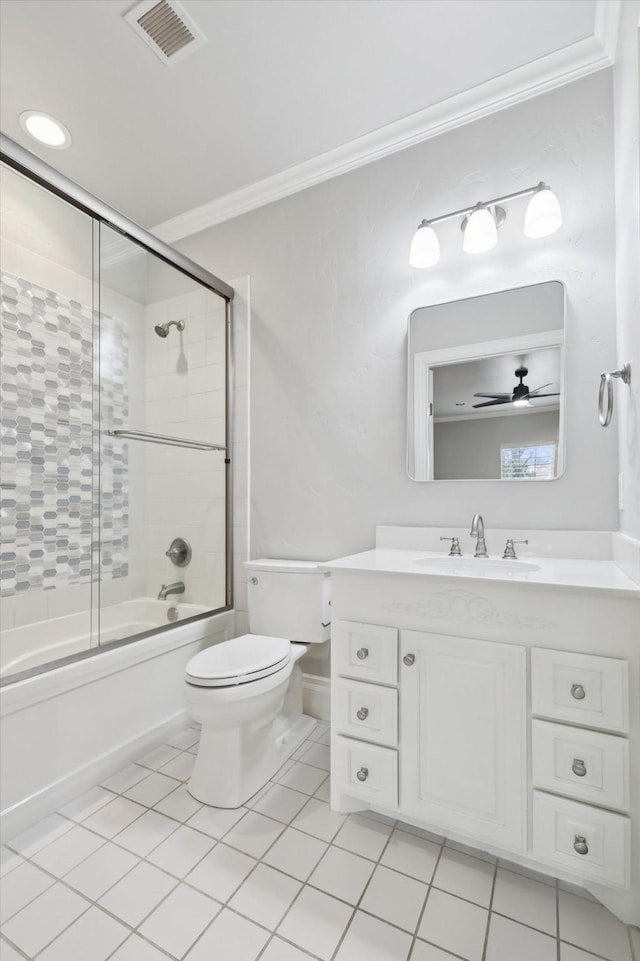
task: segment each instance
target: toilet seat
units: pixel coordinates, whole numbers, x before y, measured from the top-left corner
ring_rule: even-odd
[[[284,638],[247,634],[221,643],[200,652],[189,661],[186,668],[186,679],[189,684],[202,687],[227,687],[240,685],[273,675],[287,666],[291,658],[291,642]]]

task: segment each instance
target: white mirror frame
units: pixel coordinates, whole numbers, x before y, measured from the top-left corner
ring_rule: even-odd
[[[444,482],[434,481],[433,432],[433,367],[478,360],[489,357],[525,352],[535,349],[558,347],[560,351],[560,363],[563,393],[565,380],[564,329],[554,329],[533,334],[492,341],[488,341],[456,347],[414,354],[413,385],[413,436],[407,439],[413,443],[413,476],[409,472],[409,443],[407,447],[407,471],[412,480],[419,481]],[[556,480],[565,470],[565,401],[561,398],[559,417],[559,439],[557,455],[557,470],[555,476],[546,480]],[[523,483],[514,479],[512,483]]]

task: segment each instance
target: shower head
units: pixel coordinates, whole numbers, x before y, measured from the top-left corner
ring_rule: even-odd
[[[163,324],[159,324],[154,327],[156,334],[162,338],[167,338],[171,326],[176,326],[179,331],[183,331],[185,327],[185,320],[180,320],[176,321],[167,322]]]

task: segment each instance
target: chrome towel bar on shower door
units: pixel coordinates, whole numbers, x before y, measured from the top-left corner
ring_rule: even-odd
[[[605,427],[609,426],[613,415],[614,403],[613,378],[620,378],[624,384],[629,384],[631,377],[631,364],[625,363],[622,367],[610,372],[603,372],[601,376],[598,399],[599,419],[601,426]],[[606,404],[605,401],[605,391],[606,393]]]
[[[144,431],[124,429],[106,430],[107,435],[128,440],[139,440],[145,442],[191,449],[200,450],[227,451],[225,446],[183,438],[157,434]]]

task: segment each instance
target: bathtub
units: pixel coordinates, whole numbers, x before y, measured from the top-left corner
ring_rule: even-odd
[[[235,635],[235,611],[227,611],[166,626],[168,607],[175,606],[183,619],[202,609],[190,604],[174,605],[144,598],[103,609],[101,616],[103,634],[111,635],[111,643],[79,659],[52,665],[47,671],[7,681],[0,692],[0,827],[6,840],[93,786],[163,740],[187,722],[184,673],[187,661],[199,650]],[[23,628],[11,628],[6,650],[8,663],[45,651],[47,658],[69,655],[72,643],[87,645],[87,633],[74,632],[74,615]],[[132,630],[150,632],[135,641],[116,643]],[[33,642],[29,656],[13,644],[28,638]],[[43,647],[43,631],[48,639]]]
[[[109,644],[164,627],[169,623],[168,616],[169,610],[177,613],[176,623],[187,618],[206,613],[207,607],[199,605],[156,600],[150,597],[125,601],[99,610],[100,645],[89,630],[90,616],[89,611],[40,621],[24,626],[10,628],[0,632],[0,678],[4,679],[80,653],[99,649]],[[98,611],[94,611],[94,624],[98,618]]]

